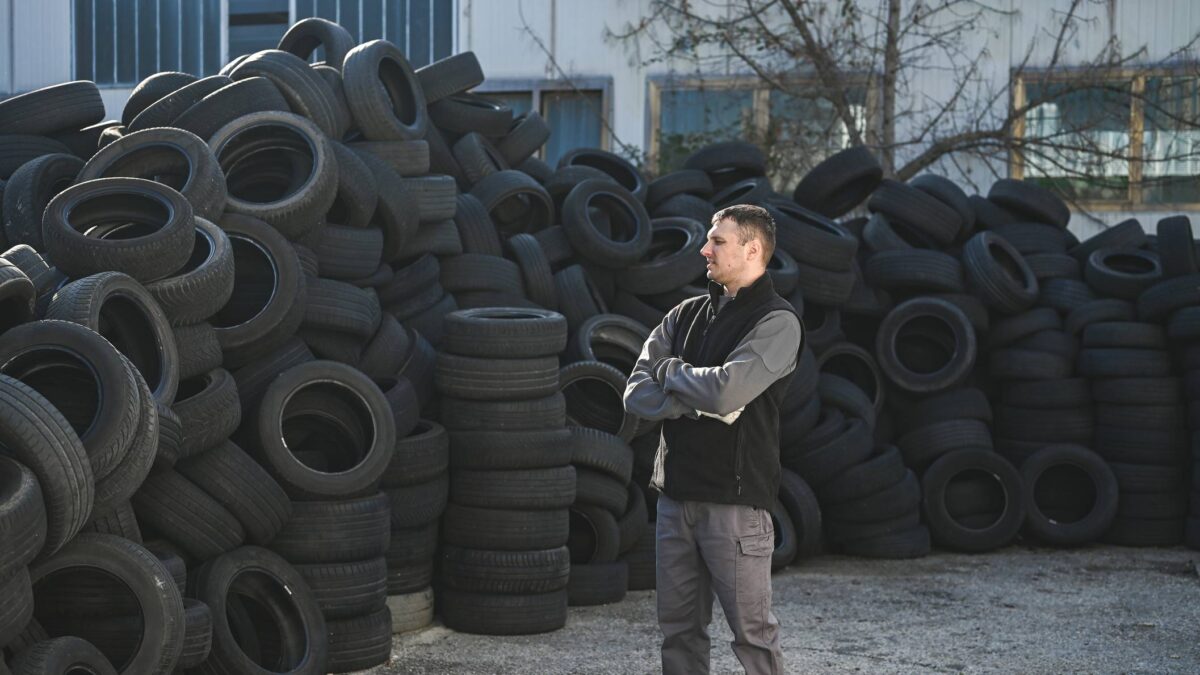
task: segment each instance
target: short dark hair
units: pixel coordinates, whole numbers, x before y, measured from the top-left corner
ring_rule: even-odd
[[[770,213],[763,207],[746,204],[740,204],[727,207],[720,210],[713,215],[711,224],[715,225],[726,219],[733,220],[738,227],[739,243],[744,245],[751,239],[755,237],[759,238],[763,245],[764,253],[764,264],[769,264],[770,259],[773,255],[776,245],[776,224]]]

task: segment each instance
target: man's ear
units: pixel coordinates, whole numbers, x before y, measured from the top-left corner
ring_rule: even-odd
[[[747,256],[752,259],[756,258],[765,263],[763,256],[764,249],[761,240],[756,237],[750,240],[747,244]]]

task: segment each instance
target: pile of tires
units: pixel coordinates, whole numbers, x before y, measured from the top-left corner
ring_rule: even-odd
[[[445,349],[438,356],[434,383],[442,397],[442,420],[448,431],[450,451],[450,500],[443,520],[440,577],[443,588],[437,599],[445,626],[466,632],[490,634],[528,634],[554,630],[566,624],[568,599],[570,508],[576,498],[576,480],[563,397],[560,392],[558,354],[566,346],[567,328],[565,317],[549,310],[502,307],[463,309],[445,316]]]

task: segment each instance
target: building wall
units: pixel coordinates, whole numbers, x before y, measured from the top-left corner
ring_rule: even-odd
[[[652,11],[652,0],[458,0],[456,49],[475,51],[491,84],[508,80],[579,78],[610,79],[611,145],[645,148],[649,142],[648,81],[677,71],[691,72],[686,64],[663,62],[645,66],[646,45],[606,37],[606,32],[623,32]],[[72,79],[71,0],[0,0],[0,90],[14,93]],[[1093,56],[1112,34],[1126,50],[1146,47],[1145,62],[1161,60],[1176,46],[1187,42],[1200,24],[1200,3],[1195,0],[1113,0],[1090,6],[1087,27],[1071,40],[1063,61],[1068,64]],[[983,65],[988,78],[1003,84],[1032,45],[1030,64],[1048,63],[1053,37],[1047,31],[1070,0],[993,0],[992,27],[981,35],[990,56]],[[993,170],[1006,175],[1007,166],[990,167],[968,162],[965,177],[954,167],[943,164],[932,170],[988,188]],[[1095,223],[1075,218],[1079,234],[1087,235],[1102,223],[1110,224],[1132,215],[1140,216],[1145,224],[1153,224],[1159,213],[1100,212]],[[914,84],[913,91],[936,97],[951,96],[948,79],[931,69]],[[105,88],[103,94],[109,118],[118,117],[128,95],[128,88]],[[734,58],[717,61],[709,75],[728,75],[738,73]],[[717,17],[734,4],[714,6]]]

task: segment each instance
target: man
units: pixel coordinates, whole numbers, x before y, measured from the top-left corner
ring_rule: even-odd
[[[802,344],[803,326],[793,307],[776,293],[766,268],[775,248],[775,223],[767,211],[759,207],[739,204],[715,213],[702,254],[707,261],[708,295],[687,299],[671,310],[649,336],[623,394],[626,408],[643,419],[664,420],[651,483],[661,492],[657,509],[657,598],[664,673],[708,673],[710,642],[707,630],[715,591],[735,637],[731,647],[747,673],[783,673],[778,622],[771,611],[771,561],[775,537],[769,509],[776,499],[781,472],[778,445],[779,409]]]

